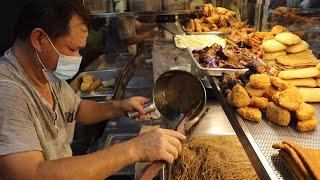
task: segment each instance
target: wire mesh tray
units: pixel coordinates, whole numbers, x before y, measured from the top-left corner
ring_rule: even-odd
[[[239,116],[236,113],[227,103],[223,95],[219,86],[219,82],[217,78],[212,78],[211,83],[214,83],[218,91],[218,95],[222,105],[230,121],[237,122],[241,127],[244,132],[247,139],[249,139],[251,146],[256,147],[255,152],[258,156],[263,155],[259,158],[264,167],[266,171],[271,170],[274,172],[268,172],[270,179],[292,179],[291,175],[285,165],[278,156],[278,150],[273,149],[271,145],[285,141],[290,141],[295,143],[300,146],[309,148],[320,149],[320,126],[318,126],[316,130],[308,132],[301,132],[297,131],[294,124],[291,122],[289,127],[281,127],[275,124],[268,121],[263,116],[263,120],[258,123],[251,122],[243,119]],[[320,103],[313,104],[316,109],[316,118],[319,119],[320,117]],[[233,116],[228,115],[227,112],[232,112]],[[232,117],[236,117],[232,119]]]

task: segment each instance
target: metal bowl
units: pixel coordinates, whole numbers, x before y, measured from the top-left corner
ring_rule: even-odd
[[[199,79],[193,75],[185,71],[177,70],[171,70],[173,71],[168,71],[160,75],[155,84],[153,91],[153,100],[159,112],[166,118],[173,121],[180,120],[184,114],[191,111],[194,107],[199,106],[191,118],[192,119],[198,116],[203,110],[207,100],[206,94],[205,87]]]

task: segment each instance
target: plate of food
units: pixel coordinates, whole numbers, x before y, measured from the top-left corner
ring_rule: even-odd
[[[72,81],[71,86],[77,94],[79,94],[81,98],[88,98],[86,99],[95,98],[101,98],[110,99],[112,98],[117,81],[120,76],[122,69],[109,69],[111,70],[107,70],[89,71],[80,73],[76,78]]]
[[[202,49],[198,49],[191,47],[188,48],[188,51],[197,67],[202,70],[206,72],[209,76],[220,76],[224,73],[230,73],[243,72],[247,71],[253,62],[264,63],[256,57],[250,50],[245,48],[241,48],[236,45],[232,44],[228,44],[224,47],[218,44],[214,44],[210,47],[207,47]]]

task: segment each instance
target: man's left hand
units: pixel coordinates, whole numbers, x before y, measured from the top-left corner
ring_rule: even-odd
[[[146,113],[143,107],[143,105],[151,101],[147,98],[138,96],[139,97],[131,97],[131,98],[119,101],[119,107],[122,115],[126,115],[127,112],[134,111],[138,111],[141,115],[137,118],[133,120],[148,120],[149,118],[149,117]]]

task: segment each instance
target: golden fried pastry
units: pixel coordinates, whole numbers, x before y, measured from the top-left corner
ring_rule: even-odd
[[[269,76],[266,74],[255,74],[250,76],[250,81],[249,79],[250,84],[253,88],[260,89],[264,89],[270,86],[271,85],[270,80],[270,76]]]
[[[266,108],[268,105],[268,99],[263,97],[252,97],[251,100],[251,102],[249,106],[252,107],[254,107],[262,110]]]
[[[315,67],[312,67],[308,68],[304,68],[300,69],[290,70],[281,71],[278,75],[278,77],[285,80],[294,79],[298,79],[309,78],[316,77],[320,75],[320,71],[316,68]]]
[[[301,103],[303,103],[303,97],[298,88],[294,87],[290,87],[285,90],[281,92],[280,91],[279,99],[279,103],[282,107],[287,109],[291,111],[295,111],[299,108]]]
[[[291,85],[299,87],[317,87],[318,85],[316,80],[312,78],[307,78],[303,79],[298,79],[284,80]]]
[[[305,65],[314,65],[318,63],[318,61],[316,57],[313,54],[311,50],[306,50],[298,53],[281,56],[277,57],[277,62],[282,65],[296,67],[296,66]]]
[[[301,38],[298,36],[292,33],[288,32],[282,32],[284,33],[280,33],[275,36],[275,40],[279,41],[281,43],[289,46],[292,45],[299,44],[301,42]]]
[[[299,44],[289,46],[286,50],[288,53],[297,53],[307,50],[309,48],[309,44],[305,41],[302,40]]]
[[[269,39],[271,40],[267,40],[263,42],[262,47],[263,48],[265,52],[269,53],[282,51],[286,50],[287,46],[281,43],[274,39]]]
[[[87,92],[88,91],[90,86],[93,82],[93,77],[90,75],[86,75],[82,77],[82,82],[80,86],[80,90],[83,92]]]
[[[96,79],[90,86],[88,89],[88,92],[94,91],[99,88],[102,84],[102,80],[98,79]]]
[[[263,60],[268,61],[273,61],[277,60],[277,57],[287,55],[286,51],[277,51],[279,52],[268,53],[264,53]]]
[[[256,122],[260,122],[261,118],[262,118],[262,114],[260,110],[256,108],[248,107],[237,108],[237,113],[243,118],[248,120]]]
[[[249,84],[251,83],[247,83],[246,87],[245,88],[245,89],[251,98],[252,97],[261,97],[264,93],[264,89],[258,89],[254,88]]]
[[[270,66],[273,66],[277,64],[277,62],[275,61],[266,61],[266,64]]]
[[[277,25],[273,27],[271,31],[272,34],[276,35],[283,32],[287,32],[289,30],[284,27],[280,25]]]
[[[283,90],[287,88],[288,86],[288,82],[285,81],[277,77],[273,76],[271,78],[270,76],[270,81],[272,85],[280,90]]]
[[[264,90],[264,92],[263,96],[267,98],[269,101],[273,101],[275,95],[280,93],[280,91],[278,91],[275,87],[271,86],[270,86]]]
[[[236,107],[244,107],[249,105],[250,103],[250,98],[247,92],[246,91],[241,85],[238,84],[234,86],[231,92],[230,97],[232,104]]]
[[[299,108],[296,112],[296,116],[299,121],[308,120],[312,118],[314,116],[315,112],[315,108],[313,106],[306,103],[302,103]]]
[[[320,87],[320,78],[318,78],[315,80],[318,87]]]
[[[298,121],[297,124],[297,129],[300,131],[304,131],[302,132],[309,131],[316,129],[316,128],[318,124],[318,120],[313,117],[312,119],[303,121]]]
[[[304,102],[320,102],[320,88],[299,88],[299,90],[303,97]]]
[[[274,104],[273,102],[270,102],[267,107],[266,110],[266,116],[268,120],[281,126],[288,126],[290,122],[291,118],[290,112],[287,110]]]

